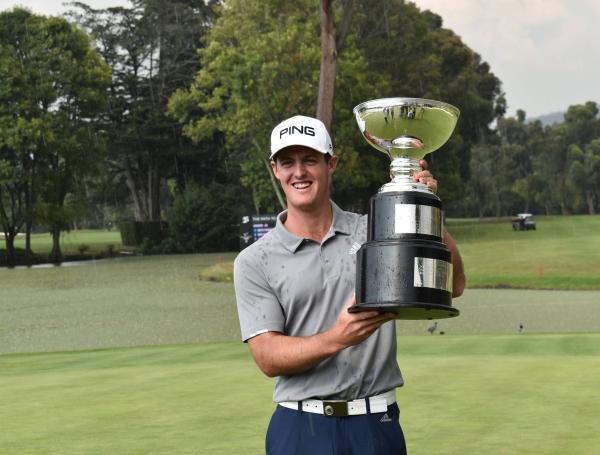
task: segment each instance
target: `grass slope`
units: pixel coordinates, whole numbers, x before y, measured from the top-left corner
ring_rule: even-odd
[[[600,289],[600,216],[582,216],[561,217],[536,217],[537,231],[513,231],[509,221],[449,220],[447,224],[448,229],[456,239],[464,261],[468,279],[468,285],[475,287],[503,287],[549,289]]]
[[[67,353],[0,355],[0,454],[32,455],[52,453],[69,454],[202,454],[263,453],[264,435],[273,407],[271,400],[273,382],[260,374],[243,343],[206,343],[199,345],[135,348]],[[398,357],[407,383],[398,393],[402,421],[411,454],[595,454],[600,444],[597,410],[600,406],[600,334],[565,334],[561,335],[481,335],[434,337],[399,337]]]

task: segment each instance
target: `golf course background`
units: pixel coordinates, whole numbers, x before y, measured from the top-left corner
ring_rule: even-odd
[[[222,282],[201,281],[198,274],[216,266],[226,270],[236,254],[219,254],[122,258],[61,267],[0,270],[0,454],[263,454],[264,433],[273,408],[271,397],[273,382],[258,371],[244,345],[240,343],[233,288],[225,275]],[[538,218],[538,231],[513,232],[508,222],[450,221],[447,226],[458,240],[470,283],[484,288],[469,290],[453,304],[462,311],[460,318],[439,321],[431,335],[432,321],[398,321],[398,358],[407,384],[397,392],[410,454],[597,454],[599,449],[600,360],[600,217]],[[85,232],[71,233],[73,244],[94,244]],[[107,244],[119,242],[109,235],[90,232]]]

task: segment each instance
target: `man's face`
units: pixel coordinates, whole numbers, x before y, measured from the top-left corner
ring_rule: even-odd
[[[331,176],[335,170],[337,163],[337,156],[333,156],[327,163],[323,154],[303,146],[291,146],[279,152],[271,163],[274,174],[280,182],[287,198],[288,206],[300,209],[312,209],[320,207],[320,204],[329,203],[329,185]]]

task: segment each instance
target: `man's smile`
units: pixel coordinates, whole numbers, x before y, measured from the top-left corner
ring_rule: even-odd
[[[305,189],[312,185],[312,182],[308,181],[302,181],[300,182],[296,182],[292,183],[292,186],[296,189]]]

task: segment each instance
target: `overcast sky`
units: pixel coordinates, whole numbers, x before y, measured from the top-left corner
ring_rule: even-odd
[[[592,100],[600,103],[600,0],[415,0],[420,9],[429,9],[442,16],[445,26],[461,36],[464,42],[490,64],[492,70],[501,80],[507,97],[510,115],[520,108],[525,110],[529,117],[565,110],[568,106]],[[56,15],[65,10],[62,0],[0,0],[0,11],[18,4],[28,7],[35,12]],[[86,3],[96,8],[129,4],[124,0],[82,0]]]

